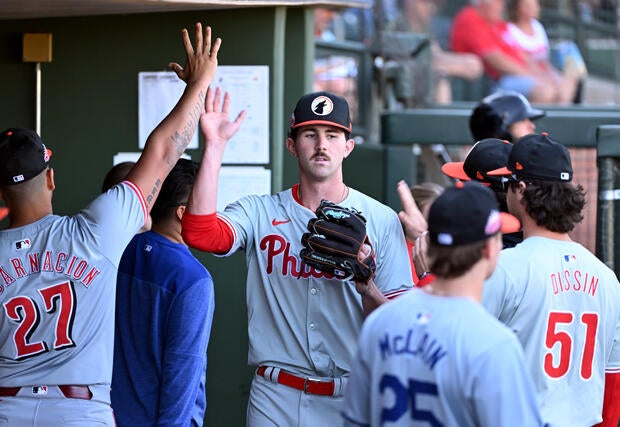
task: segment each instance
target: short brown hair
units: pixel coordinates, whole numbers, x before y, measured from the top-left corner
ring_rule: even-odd
[[[482,257],[482,252],[488,239],[473,243],[455,246],[445,246],[430,242],[428,246],[427,253],[429,260],[429,268],[432,273],[441,278],[452,278],[459,277],[472,268]],[[490,238],[497,238],[495,236]]]

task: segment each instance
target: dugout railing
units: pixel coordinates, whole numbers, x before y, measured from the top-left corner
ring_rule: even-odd
[[[620,221],[620,125],[604,125],[597,128],[597,153],[598,179],[596,251],[597,256],[618,274],[620,266]]]

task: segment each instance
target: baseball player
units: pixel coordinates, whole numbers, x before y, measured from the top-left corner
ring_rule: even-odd
[[[458,183],[455,187],[447,188],[431,206],[428,219],[430,270],[437,278],[427,287],[417,288],[374,311],[366,320],[359,338],[358,350],[346,393],[343,414],[346,426],[431,426],[488,427],[539,426],[543,425],[520,345],[512,332],[487,313],[480,304],[484,280],[491,275],[502,246],[499,233],[519,229],[519,221],[510,214],[500,213],[493,192],[478,183]]]
[[[180,159],[162,184],[160,194],[152,209],[152,230],[135,236],[124,251],[118,269],[113,374],[111,399],[118,427],[152,426],[159,425],[193,427],[202,426],[206,407],[205,385],[207,362],[207,347],[211,329],[214,306],[213,281],[208,271],[191,253],[181,237],[181,220],[198,168],[198,164],[186,159]]]
[[[543,417],[552,427],[591,426],[604,420],[604,426],[617,426],[620,412],[620,288],[615,273],[581,245],[572,241],[568,234],[582,218],[585,196],[582,187],[571,184],[573,173],[570,157],[567,149],[544,133],[528,135],[514,144],[505,167],[488,173],[507,177],[507,208],[523,223],[524,241],[515,247],[502,251],[495,271],[484,287],[483,303],[487,310],[515,332],[523,347],[527,365],[534,382]]]
[[[469,121],[470,130],[475,142],[488,138],[496,138],[515,141],[521,137],[534,132],[536,127],[534,121],[546,115],[545,111],[533,108],[525,96],[517,92],[511,91],[498,91],[484,98],[472,111]]]
[[[0,233],[0,420],[12,426],[115,425],[110,402],[110,388],[112,369],[115,287],[118,264],[124,248],[144,222],[158,195],[160,185],[191,139],[198,112],[204,108],[205,93],[216,71],[220,38],[212,43],[210,27],[204,34],[200,23],[195,26],[195,51],[186,29],[181,34],[188,60],[184,68],[174,62],[171,66],[188,85],[173,110],[150,135],[142,155],[123,183],[100,195],[74,217],[53,215],[54,170],[50,166],[51,153],[35,132],[25,129],[8,129],[0,134],[0,193],[10,209],[10,225]]]
[[[462,162],[448,162],[441,166],[442,172],[449,177],[464,181],[474,180],[489,186],[496,196],[501,211],[507,212],[507,206],[505,193],[502,178],[495,176],[490,176],[488,172],[501,167],[506,164],[512,145],[506,140],[502,140],[495,138],[487,138],[477,142],[470,150]],[[504,248],[513,247],[524,239],[521,231],[514,233],[510,233],[502,235],[503,245]]]
[[[339,413],[358,335],[365,314],[387,299],[411,287],[411,275],[403,232],[395,211],[343,183],[342,162],[353,151],[355,143],[350,137],[351,125],[348,105],[345,99],[326,91],[302,95],[295,108],[286,147],[297,160],[300,181],[291,188],[273,195],[247,196],[227,206],[223,212],[216,212],[216,189],[225,142],[204,128],[205,152],[183,224],[183,235],[188,244],[201,250],[225,256],[244,248],[248,267],[247,298],[249,326],[249,363],[258,367],[252,382],[247,413],[247,425],[252,426],[331,426],[341,424]],[[302,236],[322,199],[359,210],[367,220],[367,233],[375,253],[377,270],[374,279],[358,285],[352,281],[343,281],[303,264],[299,256]]]

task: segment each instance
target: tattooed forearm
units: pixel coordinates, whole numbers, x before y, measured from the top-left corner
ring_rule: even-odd
[[[172,136],[172,140],[178,155],[181,155],[187,147],[194,133],[200,118],[200,116],[204,109],[204,105],[206,94],[204,91],[200,91],[198,95],[198,100],[194,105],[189,114],[189,120],[184,126],[181,132],[177,132]]]
[[[157,179],[153,188],[151,191],[151,193],[147,195],[146,199],[147,205],[151,206],[155,199],[160,189],[162,183],[161,179]]]

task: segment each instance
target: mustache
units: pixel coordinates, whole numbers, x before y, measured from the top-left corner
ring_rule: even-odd
[[[324,158],[328,160],[331,160],[330,156],[328,156],[325,152],[321,151],[314,152],[316,153],[312,155],[311,160],[315,159],[318,157]]]

